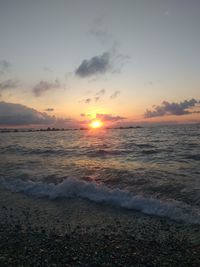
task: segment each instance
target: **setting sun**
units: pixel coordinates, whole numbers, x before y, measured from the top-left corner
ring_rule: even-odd
[[[102,127],[103,124],[102,123],[100,120],[96,120],[92,121],[90,125],[92,129],[93,128],[94,129]]]

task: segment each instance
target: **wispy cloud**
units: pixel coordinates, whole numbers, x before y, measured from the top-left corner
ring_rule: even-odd
[[[53,112],[54,110],[54,108],[48,108],[44,110],[48,112]]]
[[[3,75],[9,72],[10,72],[11,68],[11,64],[6,60],[2,59],[4,60],[0,60],[0,75]]]
[[[106,90],[104,89],[100,89],[102,90],[99,90],[96,94],[93,99],[94,99],[95,102],[98,102],[100,99],[101,101],[101,99],[106,92]]]
[[[98,17],[100,18],[97,18],[93,21],[92,26],[89,33],[91,34],[91,36],[95,37],[100,43],[105,44],[111,41],[113,41],[112,35],[108,30],[108,26],[107,28],[104,22],[104,18],[102,17]]]
[[[81,101],[79,102],[83,102],[87,104],[94,102],[98,102],[98,101],[102,100],[102,99],[106,93],[106,90],[104,89],[102,89],[98,91],[97,90],[96,94],[92,95],[94,96],[89,98],[84,99]],[[120,91],[118,90],[114,92],[110,95],[110,99],[114,99],[117,98],[120,93]]]
[[[48,67],[44,67],[43,69],[45,72],[52,73],[54,71],[52,69]]]
[[[117,98],[117,97],[120,93],[119,89],[118,91],[115,91],[110,97],[110,99],[114,99]]]
[[[98,102],[100,99],[100,97],[95,97],[94,100],[96,102]]]
[[[87,104],[88,104],[93,100],[90,98],[88,98],[83,101]]]
[[[94,96],[95,97],[87,98],[81,101],[82,102],[86,103],[87,104],[88,104],[94,101],[94,102],[98,102],[105,93],[106,92],[105,89],[101,89],[101,90],[97,92]]]
[[[154,82],[153,84],[153,81],[148,81],[144,82],[144,85],[147,86],[153,86]]]
[[[83,117],[90,117],[92,115],[90,114],[81,113],[80,116]]]
[[[104,121],[116,122],[119,121],[126,119],[125,117],[119,116],[114,116],[110,114],[98,114],[100,113],[96,114],[96,118],[99,119],[100,119]]]
[[[12,89],[17,87],[19,83],[18,80],[14,79],[7,79],[9,80],[5,80],[1,82],[0,83],[0,91],[3,91],[8,89]]]
[[[42,94],[50,90],[58,88],[61,86],[59,81],[57,78],[54,82],[42,81],[41,81],[33,87],[33,93],[36,94],[34,95],[38,97],[42,95],[44,95]]]
[[[178,103],[173,102],[171,103],[165,101],[164,100],[160,106],[154,106],[152,111],[147,109],[145,113],[144,112],[144,117],[147,118],[158,117],[168,115],[174,115],[178,116],[190,114],[197,113],[197,111],[193,111],[189,109],[196,107],[195,106],[200,103],[200,101],[199,101],[195,99],[189,99],[191,100],[186,100],[182,102]]]
[[[105,94],[106,92],[106,90],[104,89],[99,90],[96,94],[97,96],[101,96]]]
[[[12,68],[11,63],[4,59],[2,60],[0,60],[0,76],[3,76],[1,77],[0,86],[0,93],[7,90],[17,88],[19,85],[19,80],[14,78],[10,78],[10,73]]]
[[[90,30],[90,34],[96,38],[103,44],[107,43],[112,40],[112,38],[111,34],[106,31],[105,29],[96,27],[94,27]]]

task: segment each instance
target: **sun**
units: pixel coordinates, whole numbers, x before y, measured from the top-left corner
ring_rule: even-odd
[[[99,120],[95,120],[91,122],[90,125],[91,128],[96,129],[102,127],[103,123]]]

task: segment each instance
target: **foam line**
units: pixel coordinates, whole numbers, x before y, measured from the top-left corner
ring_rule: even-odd
[[[119,207],[136,210],[140,211],[146,214],[168,217],[174,220],[190,223],[200,224],[200,212],[190,206],[177,201],[163,201],[153,198],[148,198],[141,195],[133,195],[126,191],[118,189],[110,189],[104,185],[100,185],[94,182],[88,182],[74,178],[67,178],[58,184],[29,181],[24,181],[19,179],[11,180],[12,179],[6,180],[0,177],[0,185],[5,188],[10,190],[13,192],[20,192],[36,197],[47,197],[51,199],[61,198],[69,198],[76,197],[89,200],[98,203],[103,203],[113,205]]]

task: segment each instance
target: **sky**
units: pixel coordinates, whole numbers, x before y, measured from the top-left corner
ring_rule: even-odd
[[[55,125],[66,127],[78,125],[85,125],[96,117],[108,124],[120,124],[162,122],[195,122],[200,121],[200,77],[199,73],[200,67],[200,0],[49,0],[0,0],[0,127],[6,126]]]

